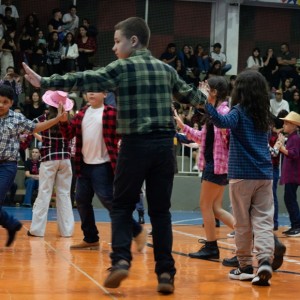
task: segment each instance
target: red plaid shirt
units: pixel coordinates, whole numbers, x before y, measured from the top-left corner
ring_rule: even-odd
[[[74,160],[75,162],[75,170],[76,176],[81,176],[81,166],[83,162],[82,147],[82,121],[88,106],[85,106],[78,112],[70,122],[60,123],[60,126],[62,134],[66,139],[70,140],[74,137],[76,137],[76,147]],[[114,107],[105,105],[104,108],[102,120],[103,124],[103,138],[109,154],[111,165],[113,170],[115,170],[118,151],[118,145],[119,137],[116,131],[116,117],[117,113]]]

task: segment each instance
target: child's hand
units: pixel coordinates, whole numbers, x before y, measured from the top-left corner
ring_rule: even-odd
[[[64,109],[63,105],[60,102],[58,109],[58,113],[56,118],[58,118],[60,122],[66,122],[68,121],[68,117],[67,113]]]
[[[178,114],[176,110],[174,110],[174,118],[177,124],[177,128],[178,127],[182,129],[184,128],[184,124],[182,120]]]

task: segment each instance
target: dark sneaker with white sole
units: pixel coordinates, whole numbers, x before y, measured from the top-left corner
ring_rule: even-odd
[[[270,280],[272,276],[272,269],[271,264],[267,261],[265,261],[261,263],[255,276],[252,281],[252,285],[265,286],[270,286]]]
[[[253,267],[249,265],[243,268],[239,267],[236,269],[231,270],[229,273],[229,278],[235,280],[245,281],[249,281],[253,279],[255,275],[253,273]]]

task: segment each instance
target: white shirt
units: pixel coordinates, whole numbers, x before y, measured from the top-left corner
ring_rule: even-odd
[[[277,99],[271,99],[270,102],[270,109],[271,113],[275,116],[279,115],[278,114],[281,110],[285,110],[289,112],[290,112],[289,105],[289,103],[285,100],[283,99],[279,102],[275,100]]]
[[[221,53],[217,53],[213,51],[211,53],[211,58],[215,61],[217,60],[221,62],[222,63],[226,63],[226,55],[224,53],[220,52]]]
[[[7,6],[4,4],[3,3],[0,7],[0,12],[4,17],[5,15],[5,8],[7,7],[11,7],[12,11],[11,17],[15,18],[15,19],[19,18],[19,15],[17,10],[15,6],[13,5]]]
[[[83,143],[82,148],[83,159],[86,164],[101,164],[110,161],[109,155],[103,137],[103,124],[102,120],[104,108],[104,107],[94,109],[94,108],[90,107],[87,109],[82,122],[82,139]]]
[[[73,22],[73,18],[71,14],[69,13],[65,13],[67,14],[64,14],[62,19],[63,23],[65,23],[70,24],[68,23],[72,22],[66,31],[69,32],[73,32],[71,33],[75,34],[75,30],[79,27],[79,18],[76,14],[75,16],[75,20]]]
[[[247,60],[247,67],[248,69],[257,70],[262,67],[263,67],[263,61],[261,57],[258,59],[254,60],[253,56],[249,56]]]
[[[69,48],[66,56],[66,46],[64,46],[63,45],[62,50],[61,54],[62,53],[61,57],[64,58],[65,56],[69,58],[75,59],[79,56],[78,47],[78,46],[75,42],[73,45],[69,46]]]

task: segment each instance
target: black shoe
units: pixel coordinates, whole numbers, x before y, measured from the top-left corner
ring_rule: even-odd
[[[219,259],[219,249],[216,242],[215,245],[210,245],[209,242],[206,242],[204,246],[200,248],[201,249],[197,252],[193,253],[188,253],[189,257],[193,258],[202,259]]]
[[[144,216],[140,215],[139,216],[138,223],[141,224],[145,224]]]
[[[252,281],[252,285],[265,286],[269,286],[270,284],[269,280],[271,279],[272,275],[272,268],[269,262],[267,261],[263,261],[265,262],[260,263],[256,276],[254,277]]]
[[[289,227],[289,229],[282,232],[282,234],[287,234],[293,230],[295,229],[291,227],[290,229]]]
[[[109,288],[118,288],[123,280],[127,278],[129,273],[129,263],[125,260],[120,260],[120,261],[107,270],[111,271],[110,272],[110,273],[107,277],[104,282],[104,287]]]
[[[158,276],[158,282],[157,291],[163,294],[170,294],[174,292],[174,277],[170,275],[172,274],[167,273],[163,273]]]
[[[300,236],[300,228],[295,228],[293,229],[287,233],[286,234],[287,236],[292,237],[296,237]]]
[[[31,233],[28,229],[27,234],[27,236],[34,237],[40,237],[32,234]]]
[[[217,219],[215,219],[215,227],[219,228],[220,226],[220,221]]]
[[[282,243],[280,241],[275,234],[274,236],[275,247],[274,252],[274,257],[272,265],[272,268],[274,271],[280,268],[283,262],[283,258],[286,251],[286,246]]]
[[[233,267],[239,267],[239,263],[237,257],[238,256],[235,256],[231,258],[227,258],[223,259],[222,263],[224,266]]]
[[[6,247],[9,247],[11,245],[15,238],[16,232],[20,230],[22,227],[22,223],[18,222],[13,229],[7,229],[8,233],[8,238],[6,243]]]

